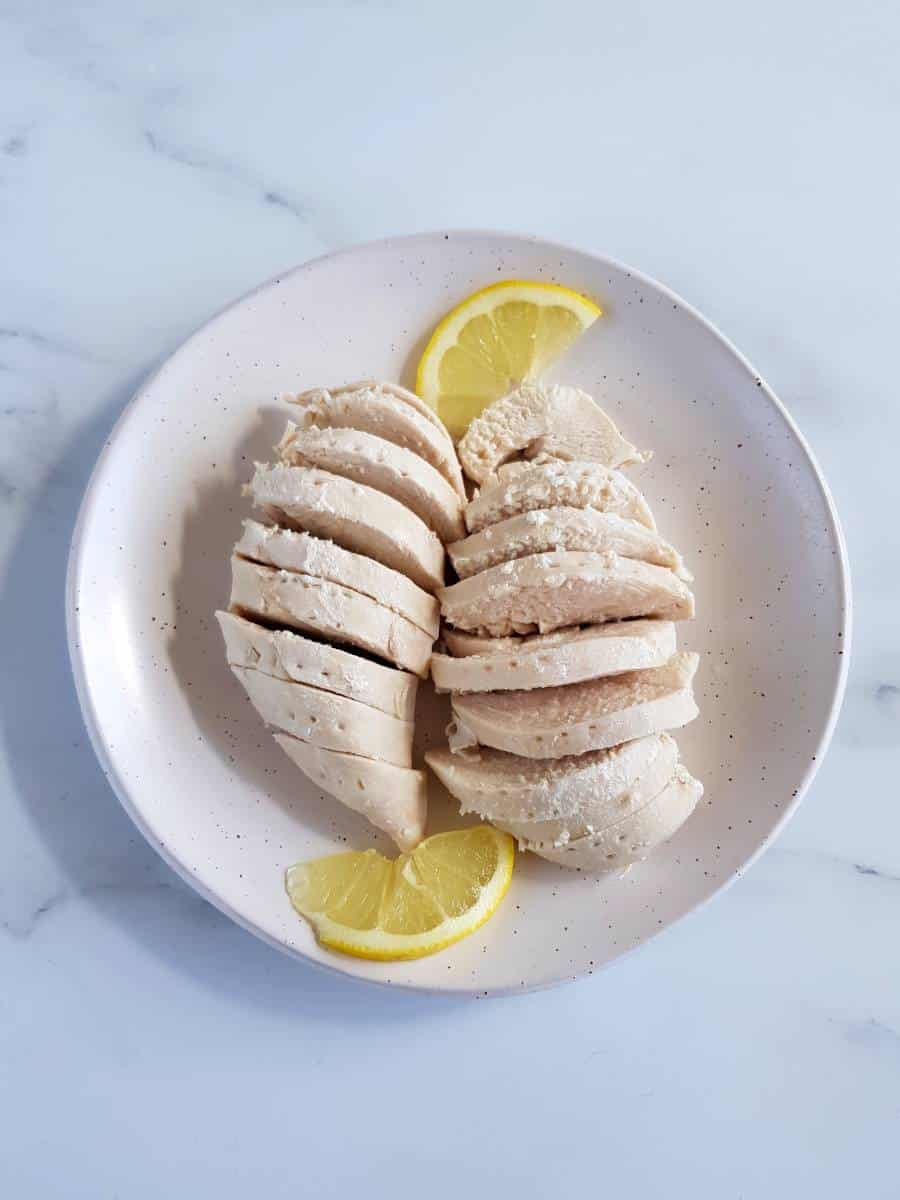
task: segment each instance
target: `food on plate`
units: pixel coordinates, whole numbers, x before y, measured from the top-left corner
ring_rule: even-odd
[[[298,572],[271,568],[233,556],[230,609],[246,618],[323,637],[347,647],[355,647],[376,655],[402,669],[426,677],[434,637],[410,620],[361,592]]]
[[[439,691],[468,692],[523,690],[555,686],[662,665],[672,657],[677,646],[673,622],[661,620],[633,620],[570,628],[547,634],[508,637],[495,639],[444,632],[450,647],[461,637],[471,638],[460,656],[432,653],[431,674],[435,686]]]
[[[405,575],[369,557],[347,550],[333,542],[302,532],[245,520],[243,534],[233,549],[235,554],[252,562],[319,578],[363,594],[401,615],[435,639],[438,633],[440,608],[435,596],[416,585]]]
[[[524,691],[452,694],[451,748],[462,750],[482,744],[530,758],[555,758],[610,747],[645,735],[682,727],[697,716],[692,686],[699,660],[698,654],[678,652],[664,666],[585,681],[574,684]]]
[[[658,845],[672,837],[692,814],[703,794],[702,784],[691,776],[683,767],[678,767],[671,781],[644,807],[597,834],[558,843],[521,843],[522,847],[562,866],[595,872],[624,869],[646,858]]]
[[[458,438],[487,405],[504,397],[521,382],[537,380],[601,315],[601,309],[592,300],[568,288],[546,282],[509,280],[498,283],[470,295],[439,322],[418,364],[416,391],[436,410],[453,436]]]
[[[216,616],[225,639],[227,659],[230,666],[255,670],[272,677],[304,684],[369,705],[405,722],[412,722],[419,679],[413,674],[383,665],[324,642],[315,641],[285,629],[270,629],[230,612],[217,612]]]
[[[315,468],[257,465],[246,492],[272,522],[305,531],[320,538],[330,539],[346,549],[366,555],[406,575],[421,587],[431,591],[443,583],[444,551],[441,542],[422,520],[402,503],[372,488]]]
[[[469,533],[475,533],[521,513],[560,507],[591,508],[632,519],[652,530],[657,527],[645,499],[636,486],[619,471],[594,463],[549,461],[541,463],[516,463],[500,468],[496,476],[489,479],[466,507],[464,515]]]
[[[474,758],[462,758],[445,749],[429,751],[425,759],[460,804],[462,811],[471,811],[529,844],[559,843],[599,834],[605,828],[642,808],[672,780],[678,763],[678,746],[668,734],[663,733],[638,739],[607,749],[558,759],[529,759],[487,748]]]
[[[265,520],[247,520],[233,554],[230,611],[218,614],[230,666],[282,749],[310,779],[390,836],[404,853],[393,863],[371,850],[298,864],[286,875],[289,895],[326,945],[371,958],[407,958],[432,953],[476,928],[498,904],[512,875],[513,843],[562,866],[595,872],[625,869],[674,833],[698,804],[703,786],[686,771],[671,733],[698,716],[692,687],[700,656],[677,649],[675,623],[694,616],[691,578],[677,549],[660,535],[646,498],[622,469],[649,462],[586,391],[565,385],[542,385],[536,379],[601,313],[593,301],[556,285],[513,281],[482,290],[458,306],[437,327],[419,364],[418,394],[374,379],[289,396],[297,416],[276,445],[276,464],[258,464],[245,490]],[[492,824],[426,839],[426,777],[412,762],[417,681],[430,670],[436,691],[450,693],[449,745],[427,752],[425,761],[462,807]],[[445,549],[456,579],[445,584]],[[462,471],[476,486],[468,498]]]
[[[369,381],[297,397],[299,427],[290,423],[276,450],[282,461],[273,465],[258,464],[245,491],[267,521],[247,520],[232,556],[232,588],[228,612],[217,613],[231,669],[286,754],[317,785],[392,837],[403,851],[411,850],[424,836],[428,792],[424,773],[411,765],[417,676],[426,677],[432,647],[439,630],[439,605],[433,593],[443,583],[445,556],[442,541],[461,537],[465,530],[461,515],[465,492],[452,441],[435,413],[419,398],[394,385]]]
[[[694,615],[693,597],[686,585],[671,570],[611,553],[597,554],[565,551],[533,555],[497,565],[438,591],[444,619],[456,628],[500,637],[512,633],[549,632],[561,627],[639,617],[657,617],[670,620],[684,620]]]
[[[480,485],[501,466],[520,454],[529,459],[545,457],[551,459],[593,462],[612,468],[645,461],[647,457],[622,437],[612,421],[588,394],[575,387],[524,384],[488,408],[473,420],[457,445],[463,472]]]
[[[413,452],[440,472],[464,502],[466,494],[461,471],[451,438],[435,412],[413,393],[392,384],[365,381],[343,387],[314,389],[287,399],[301,410],[297,420],[301,427],[354,429],[372,434]]]
[[[626,558],[637,559],[671,569],[688,583],[692,580],[679,554],[653,530],[644,525],[611,512],[602,512],[597,509],[561,506],[525,512],[500,521],[447,546],[447,552],[458,576],[463,579],[506,561],[553,551],[612,552]]]
[[[317,688],[268,675],[251,668],[232,666],[232,670],[242,684],[257,712],[271,728],[327,749],[356,754],[403,767],[411,767],[413,723],[396,718],[372,706]]]
[[[281,460],[290,465],[316,467],[376,489],[404,504],[445,542],[463,537],[465,531],[461,498],[444,476],[417,454],[375,435],[355,430],[327,428],[299,429],[289,422],[286,431],[277,447]]]
[[[276,731],[274,739],[301,771],[326,792],[366,818],[376,827],[387,833],[402,851],[412,850],[424,837],[427,809],[427,784],[424,772],[365,757],[358,752],[348,753],[326,748]]]
[[[511,836],[490,826],[482,825],[430,837],[392,862],[373,850],[329,856],[293,866],[286,872],[286,888],[294,908],[311,923],[321,944],[357,957],[386,961],[412,959],[435,953],[474,932],[495,912],[510,885],[516,852]]]

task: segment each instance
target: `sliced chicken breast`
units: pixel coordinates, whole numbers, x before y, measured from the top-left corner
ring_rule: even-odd
[[[375,382],[364,382],[335,389],[314,389],[289,399],[302,410],[299,422],[303,427],[324,427],[353,429],[373,434],[419,455],[439,471],[464,502],[467,496],[452,439],[437,415],[417,396],[395,385]]]
[[[403,721],[413,721],[418,680],[413,674],[380,664],[326,643],[314,641],[286,630],[272,630],[249,621],[233,613],[217,612],[216,616],[225,639],[228,664],[233,666],[254,669],[268,675],[318,688],[367,704]]]
[[[320,788],[365,817],[377,828],[388,834],[404,853],[414,849],[424,836],[427,812],[427,785],[424,772],[324,748],[284,734],[275,734],[275,739],[299,768]]]
[[[660,788],[671,776],[677,756],[672,737],[663,733],[637,739],[603,750],[555,759],[531,759],[485,747],[468,756],[453,755],[447,747],[426,752],[426,762],[458,802],[462,813],[474,812],[490,821],[541,825],[555,820],[568,822],[574,829],[583,825],[582,815],[590,810],[595,814],[593,825],[600,828],[601,813],[607,817],[603,824],[612,823],[639,806],[632,797],[634,785],[646,776],[656,762],[671,762]]]
[[[252,669],[232,665],[232,670],[243,686],[260,717],[272,728],[324,748],[363,756],[405,767],[411,767],[413,725],[360,702],[298,683],[277,678]]]
[[[464,472],[480,485],[502,465],[519,454],[529,457],[596,462],[611,468],[644,461],[648,458],[622,437],[611,420],[588,394],[574,387],[525,383],[505,397],[491,404],[473,421],[457,446]]]
[[[437,691],[479,692],[550,687],[664,665],[676,651],[675,627],[671,622],[659,620],[637,620],[594,625],[519,639],[514,649],[453,657],[438,653],[431,656],[431,674]]]
[[[671,570],[612,554],[565,552],[534,555],[498,565],[438,591],[444,621],[458,628],[502,637],[512,633],[548,632],[566,626],[648,616],[678,621],[693,616],[693,594]]]
[[[384,565],[372,558],[347,550],[333,542],[300,532],[247,520],[234,552],[252,561],[320,578],[368,596],[417,625],[433,639],[437,637],[439,626],[439,604],[435,597],[414,583],[405,575]]]
[[[267,567],[234,555],[232,559],[232,587],[230,605],[233,612],[277,625],[283,625],[338,642],[350,644],[424,677],[427,673],[433,641],[431,636],[409,620],[367,596],[313,576]]]
[[[258,465],[247,492],[272,521],[333,541],[348,550],[365,555],[407,576],[423,589],[434,590],[443,583],[444,552],[440,541],[422,520],[398,501],[372,488],[314,468]]]
[[[597,793],[585,801],[584,805],[566,815],[542,820],[498,818],[493,822],[517,838],[522,845],[569,843],[587,837],[596,838],[605,829],[646,805],[669,783],[678,764],[678,748],[673,738],[664,733],[637,740],[643,744],[649,743],[644,761],[619,794],[614,796]],[[607,753],[611,753],[617,748],[611,748]]]
[[[465,531],[462,510],[462,500],[445,477],[419,455],[372,434],[350,429],[299,429],[289,422],[286,431],[277,447],[280,458],[289,465],[316,467],[373,488],[403,503],[423,521],[445,542],[463,537]]]
[[[644,860],[659,845],[673,836],[692,814],[703,795],[703,785],[691,776],[683,766],[678,766],[668,784],[646,805],[595,835],[560,843],[521,843],[522,847],[562,866],[594,873],[623,870],[634,863]]]
[[[453,721],[448,728],[451,749],[460,753],[480,744],[531,758],[557,758],[606,748],[636,738],[684,726],[698,715],[691,685],[700,659],[696,653],[676,653],[665,666],[569,685],[535,690],[452,695]]]
[[[501,521],[446,547],[458,577],[464,579],[498,564],[531,555],[554,551],[609,552],[673,569],[679,577],[689,582],[691,577],[684,567],[680,555],[654,531],[634,520],[592,508],[553,507],[525,512]]]
[[[646,501],[638,489],[620,472],[597,464],[578,462],[548,462],[544,463],[513,464],[517,469],[502,468],[499,474],[489,479],[466,508],[464,514],[467,527],[471,534],[522,513],[556,507],[591,508],[632,519],[652,530],[657,527]]]

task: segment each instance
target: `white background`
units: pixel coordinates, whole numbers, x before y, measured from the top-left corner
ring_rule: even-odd
[[[0,1092],[0,1194],[18,1198],[398,1197],[633,1195],[644,1198],[896,1197],[900,1091],[900,638],[897,631],[900,408],[897,403],[900,20],[890,3],[455,3],[3,3],[0,7]],[[851,685],[833,748],[797,818],[751,873],[705,910],[600,976],[550,993],[482,1003],[393,994],[339,980],[278,956],[194,897],[147,848],[119,809],[89,749],[70,683],[61,611],[65,555],[82,488],[110,426],[141,379],[209,314],[272,273],[329,249],[386,234],[462,226],[509,228],[570,242],[631,262],[674,288],[718,324],[765,374],[810,439],[834,492],[850,545],[857,612]]]

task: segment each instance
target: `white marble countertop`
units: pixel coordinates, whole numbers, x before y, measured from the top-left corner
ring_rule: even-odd
[[[900,689],[897,369],[899,18],[885,5],[762,1],[741,11],[714,3],[420,4],[8,3],[0,6],[0,716],[0,1194],[18,1199],[268,1195],[456,1198],[460,1195],[574,1196],[583,1192],[705,1198],[896,1196],[900,1060]],[[614,255],[659,277],[710,316],[764,372],[811,440],[836,497],[850,546],[857,602],[852,679],[834,745],[802,809],[775,847],[727,895],[602,975],[552,992],[481,1004],[388,993],[342,981],[276,955],[197,898],[153,855],[120,809],[91,754],[71,686],[61,613],[65,555],[81,493],[99,447],[137,383],[207,315],[275,271],[331,248],[389,233],[468,225],[526,230]]]

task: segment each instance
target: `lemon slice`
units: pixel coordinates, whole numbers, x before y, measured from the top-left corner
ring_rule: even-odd
[[[361,958],[384,960],[412,959],[435,953],[475,931],[493,914],[509,887],[515,855],[513,838],[489,826],[483,825],[428,837],[416,850],[391,861],[374,850],[330,856],[291,866],[286,873],[286,888],[294,908],[311,923],[321,944]]]
[[[536,379],[559,358],[601,314],[601,309],[587,297],[560,285],[516,280],[501,282],[474,293],[444,317],[435,330],[421,358],[417,374],[417,393],[436,410],[455,439],[461,437],[468,425],[488,404],[509,392],[518,383]]]

